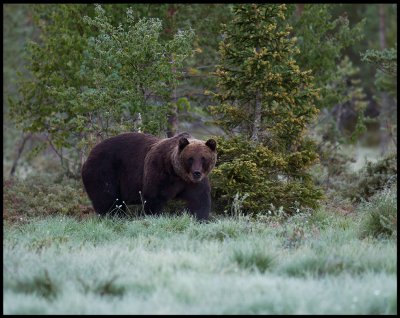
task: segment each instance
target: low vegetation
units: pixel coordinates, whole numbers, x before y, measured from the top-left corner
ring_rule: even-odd
[[[75,209],[78,203],[71,200],[61,200],[61,191],[43,180],[33,178],[29,187],[38,192],[17,209],[9,209],[19,200],[8,192],[17,193],[26,185],[17,182],[5,185],[5,208],[9,215],[4,218],[3,263],[4,313],[11,314],[287,314],[397,314],[397,258],[396,231],[380,222],[395,215],[397,199],[395,188],[388,188],[369,203],[360,204],[358,208],[347,216],[323,207],[315,211],[304,210],[288,218],[283,213],[261,214],[255,217],[246,216],[237,211],[235,216],[223,217],[216,215],[208,224],[197,223],[189,214],[165,215],[161,217],[99,218],[91,211]],[[80,186],[66,179],[59,184],[61,188],[68,189],[68,182],[77,199]],[[63,203],[66,210],[53,208],[55,202]],[[50,195],[56,195],[58,199],[52,200]],[[89,203],[83,200],[82,207]]]
[[[396,183],[387,188],[375,194],[370,202],[366,201],[363,201],[358,208],[363,215],[362,224],[360,230],[360,236],[365,237],[371,235],[377,237],[383,237],[392,236],[397,239],[397,183]]]
[[[78,215],[87,213],[93,211],[88,205],[89,201],[79,181],[67,178],[61,178],[54,175],[44,175],[32,175],[25,180],[17,178],[9,179],[3,181],[3,199],[4,203],[3,212],[3,220],[12,222],[25,221],[30,217],[39,216],[44,216],[57,214],[68,215]]]

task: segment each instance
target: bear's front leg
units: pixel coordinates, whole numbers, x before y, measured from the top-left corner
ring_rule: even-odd
[[[166,202],[165,200],[159,198],[153,197],[148,197],[144,196],[145,201],[144,206],[145,214],[152,215],[157,215],[161,214],[163,208]]]
[[[211,208],[211,196],[209,183],[207,179],[203,179],[200,183],[192,184],[185,189],[179,196],[179,198],[187,202],[187,207],[190,213],[196,216],[197,220],[208,220],[209,215]]]
[[[162,191],[169,183],[165,172],[160,163],[153,161],[149,160],[145,166],[145,170],[143,180],[143,185],[142,192],[143,190],[144,209],[146,214],[155,215],[161,214],[163,209],[169,198]]]

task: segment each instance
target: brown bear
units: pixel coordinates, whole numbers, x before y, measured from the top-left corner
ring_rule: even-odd
[[[84,186],[96,212],[101,215],[112,213],[131,204],[144,204],[145,214],[161,214],[164,204],[171,199],[180,199],[186,201],[189,212],[195,215],[197,219],[204,220],[208,218],[210,212],[211,202],[210,188],[208,175],[215,165],[216,161],[216,142],[212,138],[206,142],[193,138],[189,133],[182,133],[171,138],[161,139],[151,135],[142,133],[126,133],[104,140],[93,148],[82,168],[82,178]]]

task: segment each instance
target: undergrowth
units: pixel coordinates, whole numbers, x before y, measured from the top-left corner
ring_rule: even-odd
[[[377,193],[372,197],[370,201],[363,200],[361,204],[358,207],[358,211],[362,216],[360,228],[360,237],[364,238],[368,236],[379,237],[392,237],[397,238],[397,183],[395,183]]]
[[[55,214],[80,216],[92,212],[88,198],[81,185],[80,181],[67,178],[56,180],[57,176],[49,176],[33,175],[25,180],[21,180],[17,178],[10,179],[3,181],[3,219],[7,221],[26,221],[27,218],[39,216],[41,217]]]
[[[129,219],[89,217],[82,219],[64,215],[56,215],[43,218],[32,218],[28,223],[6,223],[4,228],[3,301],[5,314],[153,314],[228,314],[247,313],[270,314],[393,314],[397,312],[396,259],[396,244],[394,240],[359,239],[358,223],[350,216],[335,215],[327,219],[321,216],[328,211],[322,211],[320,216],[300,215],[285,222],[275,219],[258,221],[246,218],[218,218],[208,223],[199,223],[189,214]]]
[[[295,207],[296,214],[287,213],[282,207],[271,206],[268,210],[250,215],[242,214],[241,196],[234,197],[232,209],[224,216],[213,213],[209,223],[199,223],[189,214],[181,210],[155,217],[139,215],[127,217],[98,217],[94,212],[80,182],[66,179],[58,180],[45,177],[33,177],[24,181],[16,179],[3,181],[4,256],[3,269],[4,314],[244,314],[397,314],[397,183],[386,183],[385,187],[360,203],[338,196],[315,210]]]

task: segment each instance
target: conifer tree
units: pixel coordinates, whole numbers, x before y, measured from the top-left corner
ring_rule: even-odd
[[[314,104],[319,92],[313,87],[311,71],[301,71],[295,59],[300,50],[295,46],[296,38],[290,38],[291,27],[284,24],[286,6],[274,4],[247,4],[234,6],[234,18],[225,28],[225,38],[220,46],[221,63],[216,72],[218,79],[218,92],[213,94],[218,104],[210,108],[217,122],[227,133],[227,138],[219,138],[219,162],[213,174],[213,185],[215,200],[226,208],[237,194],[246,196],[242,203],[244,212],[256,212],[268,210],[271,205],[281,206],[287,211],[296,211],[299,206],[315,207],[322,193],[315,187],[307,170],[318,159],[313,142],[305,137],[306,126],[311,123],[318,111]]]

